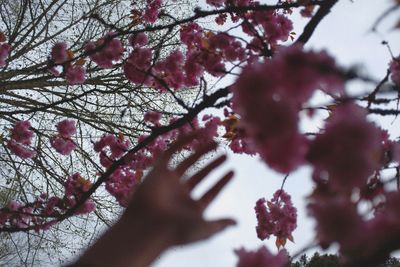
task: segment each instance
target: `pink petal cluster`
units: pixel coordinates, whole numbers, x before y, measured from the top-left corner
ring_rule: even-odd
[[[323,179],[329,179],[329,184],[333,189],[342,191],[351,190],[355,187],[359,188],[365,185],[369,176],[380,167],[382,151],[382,132],[371,122],[367,121],[366,110],[352,103],[348,103],[339,106],[334,109],[326,124],[324,132],[320,134],[312,141],[308,155],[308,159],[314,167],[314,178],[323,176]]]
[[[134,83],[138,84],[151,85],[153,80],[150,74],[150,70],[152,58],[152,50],[148,48],[144,48],[140,47],[135,49],[129,56],[126,62],[123,67],[124,69],[124,74],[128,80]]]
[[[147,35],[143,32],[137,34],[129,36],[129,44],[133,47],[140,47],[144,46],[148,44],[148,39]]]
[[[31,125],[29,121],[19,121],[14,124],[14,126],[11,130],[11,139],[15,140],[17,142],[26,145],[30,145],[32,141],[32,139],[34,135],[33,131],[31,129]]]
[[[232,6],[248,6],[258,3],[253,0],[207,0],[206,3],[213,6],[218,7],[223,6],[221,5]]]
[[[62,198],[54,196],[49,198],[46,193],[43,193],[32,202],[23,204],[13,200],[5,207],[0,210],[0,226],[5,227],[16,227],[20,229],[24,229],[30,227],[36,231],[43,230],[48,230],[53,225],[57,223],[57,218],[61,216],[75,205],[85,192],[89,190],[91,186],[91,182],[81,177],[81,176],[78,172],[67,179],[64,185],[64,195]],[[89,198],[75,213],[75,215],[90,213],[95,210],[96,206],[92,199]]]
[[[180,39],[184,44],[190,48],[199,44],[201,44],[201,42],[203,34],[203,28],[198,24],[194,22],[191,22],[181,27],[180,34]]]
[[[226,33],[220,33],[214,34],[209,32],[205,32],[197,23],[190,23],[181,27],[180,36],[182,42],[187,45],[186,62],[185,60],[184,69],[186,73],[186,86],[192,86],[197,85],[200,76],[203,75],[204,70],[214,76],[221,76],[225,71],[225,62],[244,61],[246,58],[246,52],[242,45],[242,43]]]
[[[32,213],[33,209],[32,207],[23,205],[23,204],[18,202],[14,200],[11,200],[7,205],[7,206],[1,209],[0,212],[0,226],[8,225],[22,229],[27,228],[30,224],[32,219],[30,215],[28,215]]]
[[[162,3],[162,0],[147,0],[147,7],[143,16],[143,18],[146,22],[150,23],[154,23],[157,19],[159,14]]]
[[[114,160],[118,159],[124,155],[128,150],[131,144],[129,140],[125,140],[123,136],[118,136],[120,137],[110,134],[105,135],[98,141],[94,145],[94,150],[100,153],[100,163],[106,168],[110,166]]]
[[[334,242],[339,242],[342,251],[348,251],[360,245],[366,230],[365,225],[360,215],[358,214],[356,205],[343,196],[337,196],[335,197],[328,197],[314,198],[312,202],[308,206],[309,211],[316,221],[316,231],[317,237],[322,248],[326,248]]]
[[[26,159],[34,157],[36,154],[36,152],[28,146],[32,143],[32,139],[34,135],[31,129],[31,125],[29,121],[19,121],[14,124],[14,126],[11,130],[11,134],[10,139],[7,144],[7,146],[11,151],[11,152],[20,157]]]
[[[253,43],[258,43],[260,40],[260,35],[268,41],[271,46],[275,46],[280,41],[287,41],[288,38],[293,29],[292,21],[287,16],[271,11],[255,11],[253,12],[234,14],[234,12],[230,14],[232,21],[237,22],[240,18],[246,21],[246,23],[242,23],[242,30],[253,38]],[[261,2],[249,0],[236,0],[232,1],[218,0],[208,0],[207,4],[217,7],[225,6],[228,7],[237,6],[241,7],[248,6],[255,6],[260,5]],[[216,18],[217,24],[223,24],[225,19],[220,16]],[[259,50],[264,50],[261,46]]]
[[[58,42],[52,47],[51,54],[51,58],[56,65],[62,65],[60,66],[49,66],[48,71],[52,74],[57,77],[61,74],[58,68],[62,67],[64,76],[68,83],[68,84],[72,85],[83,84],[85,80],[86,71],[84,67],[79,64],[73,64],[67,61],[73,59],[73,53],[67,49],[67,44],[64,42]]]
[[[101,39],[96,42],[88,42],[85,46],[85,50],[89,55],[90,59],[94,61],[100,68],[111,68],[114,66],[114,62],[120,60],[124,51],[123,45],[120,40],[114,37],[115,33],[109,31],[105,37]]]
[[[159,126],[160,124],[160,120],[162,116],[162,114],[158,112],[154,112],[150,111],[144,114],[144,119],[145,121],[150,123],[156,126]]]
[[[272,234],[278,238],[276,239],[284,240],[288,239],[293,240],[292,236],[292,232],[296,229],[297,225],[297,210],[293,205],[291,201],[291,197],[283,190],[279,190],[274,193],[273,197],[270,201],[266,201],[263,197],[256,202],[255,210],[258,223],[256,230],[258,238],[262,240],[269,239]]]
[[[248,67],[240,76],[233,87],[233,107],[235,112],[240,115],[240,127],[244,129],[246,136],[254,142],[254,148],[271,168],[283,173],[288,173],[304,163],[308,147],[308,142],[305,136],[298,131],[298,116],[302,103],[308,100],[319,86],[324,86],[324,90],[334,93],[342,90],[342,82],[333,60],[325,53],[305,52],[299,45],[281,49],[274,58],[262,64],[254,64]]]
[[[59,122],[56,127],[59,134],[60,135],[64,137],[71,137],[71,136],[76,134],[76,123],[74,120],[70,120],[66,119]]]
[[[50,143],[53,148],[59,153],[63,155],[70,155],[72,151],[76,149],[76,144],[69,138],[64,137],[60,136],[55,136],[50,139]]]
[[[82,84],[84,83],[86,78],[85,79],[86,72],[85,68],[79,65],[71,65],[69,66],[68,66],[65,74],[65,78],[70,85],[77,85]]]
[[[90,189],[91,185],[92,185],[90,181],[82,177],[79,173],[76,173],[69,177],[68,178],[64,184],[65,192],[65,196],[67,197],[74,196],[79,198],[80,197],[86,192]]]
[[[0,67],[4,67],[6,65],[6,61],[8,57],[11,50],[11,45],[7,43],[1,43],[0,46]]]
[[[64,185],[65,191],[65,195],[63,200],[67,206],[68,209],[74,207],[79,200],[90,188],[92,184],[90,181],[82,177],[79,173],[75,173],[75,174],[69,177],[68,178]],[[92,199],[88,199],[75,213],[76,215],[89,213],[95,210],[96,206]]]
[[[394,58],[390,64],[389,69],[391,74],[390,77],[393,82],[398,86],[400,86],[400,57],[396,57],[398,58]]]
[[[140,171],[134,171],[127,167],[122,167],[114,171],[112,175],[108,179],[106,182],[106,190],[112,195],[116,198],[120,205],[124,207],[128,206],[130,198],[136,185],[138,185],[143,174],[143,172],[139,170]]]
[[[264,245],[257,250],[255,251],[248,251],[243,248],[235,250],[235,254],[237,255],[239,259],[236,267],[285,267],[288,261],[288,256],[283,249],[277,255],[273,255]]]
[[[210,75],[219,76],[225,74],[225,62],[243,61],[247,58],[246,51],[241,42],[226,33],[213,34],[209,32],[204,32],[202,28],[196,23],[189,23],[181,27],[180,36],[181,40],[187,47],[185,56],[180,50],[174,50],[167,56],[152,64],[152,50],[142,47],[147,44],[147,37],[143,34],[139,34],[130,37],[130,44],[135,48],[124,65],[124,72],[126,77],[132,82],[138,84],[142,84],[153,87],[162,92],[166,92],[170,89],[178,90],[184,87],[195,86],[199,84],[200,77],[207,71]]]
[[[339,244],[340,248],[340,252],[345,261],[353,261],[369,259],[376,257],[388,256],[390,252],[398,248],[398,236],[400,233],[400,215],[399,211],[400,192],[385,192],[382,190],[380,196],[381,201],[377,210],[373,216],[360,216],[358,208],[359,202],[355,202],[348,195],[328,194],[327,193],[313,194],[312,201],[308,206],[309,213],[316,219],[316,233],[321,247],[326,248],[333,243]],[[353,266],[361,266],[359,263]]]
[[[51,52],[51,59],[57,64],[61,64],[68,60],[68,56],[67,47],[67,43],[63,42],[59,42],[53,45]]]
[[[62,121],[57,124],[57,128],[58,134],[54,136],[50,139],[50,142],[53,148],[59,153],[63,155],[68,155],[77,147],[75,143],[71,138],[76,132],[75,121],[66,119]]]
[[[292,21],[284,15],[275,13],[270,11],[266,11],[262,12],[255,12],[250,15],[250,21],[254,27],[261,25],[263,29],[266,40],[271,44],[275,44],[279,41],[287,41],[290,33],[293,29]],[[254,30],[249,30],[251,31],[246,31],[247,34],[254,36]]]
[[[179,89],[184,86],[185,82],[185,76],[182,70],[184,62],[184,57],[182,53],[178,50],[174,50],[163,60],[158,61],[154,68],[154,73],[156,76],[161,78],[168,88]],[[155,80],[155,87],[161,91],[166,91],[165,86],[163,83],[158,82],[158,80]]]

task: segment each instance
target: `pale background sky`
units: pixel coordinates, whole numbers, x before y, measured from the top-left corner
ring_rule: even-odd
[[[236,174],[234,179],[214,202],[207,212],[206,217],[210,218],[231,217],[237,220],[238,225],[227,230],[209,240],[188,246],[175,248],[170,250],[162,256],[160,260],[152,266],[157,267],[226,267],[235,266],[237,259],[232,249],[243,247],[250,249],[254,249],[264,244],[276,253],[275,238],[263,242],[257,239],[255,231],[256,221],[254,210],[254,203],[261,197],[271,198],[272,194],[280,187],[283,177],[267,168],[265,164],[256,157],[242,156],[229,153],[229,160],[224,169],[215,174],[209,180],[212,184],[226,169],[233,168]],[[378,79],[383,79],[390,59],[390,55],[386,47],[380,44],[383,39],[389,41],[395,56],[400,53],[400,31],[391,31],[395,21],[399,16],[399,11],[384,21],[379,29],[380,34],[372,33],[370,29],[376,18],[395,1],[392,0],[341,0],[333,9],[332,13],[327,16],[319,26],[307,46],[318,50],[325,49],[343,66],[359,65],[366,73]],[[295,253],[313,240],[313,223],[306,215],[304,198],[312,188],[310,181],[310,168],[304,167],[291,174],[285,186],[285,190],[289,192],[298,210],[298,228],[294,231],[295,244],[288,243],[287,248],[290,253]],[[390,130],[393,137],[398,137],[400,134],[399,121],[391,117],[383,120],[379,118]],[[294,21],[296,33],[300,34],[306,20],[298,17]],[[371,85],[352,84],[353,90],[371,90]],[[209,186],[208,184],[200,188],[200,192]],[[316,127],[310,124],[306,127]]]

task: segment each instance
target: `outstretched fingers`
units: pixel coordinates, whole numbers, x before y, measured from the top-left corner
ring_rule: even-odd
[[[221,155],[223,156],[220,156],[216,159],[211,162],[195,174],[187,180],[186,184],[188,188],[190,191],[194,189],[208,174],[222,164],[226,159],[227,158],[226,155]]]
[[[217,145],[215,142],[211,142],[211,143],[205,145],[200,148],[194,153],[179,164],[175,170],[176,173],[180,176],[182,176],[188,168],[189,168],[195,163],[204,155],[209,152],[215,149],[216,149]]]
[[[234,172],[230,171],[225,175],[212,187],[198,200],[199,205],[204,209],[206,209],[209,205],[216,197],[220,192],[232,178],[234,176]]]
[[[198,134],[198,132],[195,132],[179,137],[179,139],[173,143],[172,144],[161,156],[159,160],[159,162],[166,165],[171,158],[173,154],[179,151],[186,145],[195,138]]]

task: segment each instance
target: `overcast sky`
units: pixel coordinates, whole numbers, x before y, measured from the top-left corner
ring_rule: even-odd
[[[215,201],[207,212],[207,218],[217,218],[227,216],[235,218],[238,222],[238,226],[229,229],[210,240],[189,246],[176,248],[166,252],[154,267],[226,267],[235,266],[236,258],[232,250],[243,246],[249,249],[253,249],[265,244],[275,253],[274,239],[263,242],[257,239],[255,231],[256,220],[253,208],[256,200],[262,197],[271,198],[272,194],[280,187],[283,177],[270,170],[256,157],[233,155],[229,153],[229,161],[224,168],[234,168],[236,173],[235,179]],[[376,18],[394,2],[390,0],[341,0],[319,26],[307,46],[308,48],[325,49],[343,66],[359,65],[365,72],[377,79],[382,79],[385,75],[390,58],[390,54],[385,46],[380,44],[383,39],[389,41],[395,54],[398,55],[400,46],[400,31],[394,32],[389,29],[393,26],[398,13],[386,20],[379,29],[381,34],[371,33],[370,28]],[[291,194],[298,211],[298,227],[294,234],[296,244],[288,244],[287,248],[292,253],[297,251],[313,241],[313,222],[306,218],[304,197],[310,192],[311,188],[309,168],[303,167],[290,176],[284,188]],[[397,121],[393,123],[393,117],[381,121],[389,127],[393,136],[398,137],[400,132]],[[295,31],[299,34],[306,20],[298,18],[295,21]],[[372,89],[368,86],[353,84],[352,86],[357,90]],[[220,172],[212,176],[211,183],[225,170],[220,170]],[[208,185],[203,185],[199,190],[205,189]]]

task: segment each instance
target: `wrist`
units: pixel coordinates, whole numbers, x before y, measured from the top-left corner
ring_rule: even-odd
[[[122,216],[119,221],[106,232],[80,259],[75,266],[77,267],[81,266],[116,267],[122,267],[126,266],[137,267],[143,267],[148,266],[167,249],[171,246],[168,232],[161,228],[153,227],[153,222],[146,222],[137,217],[135,219]]]

